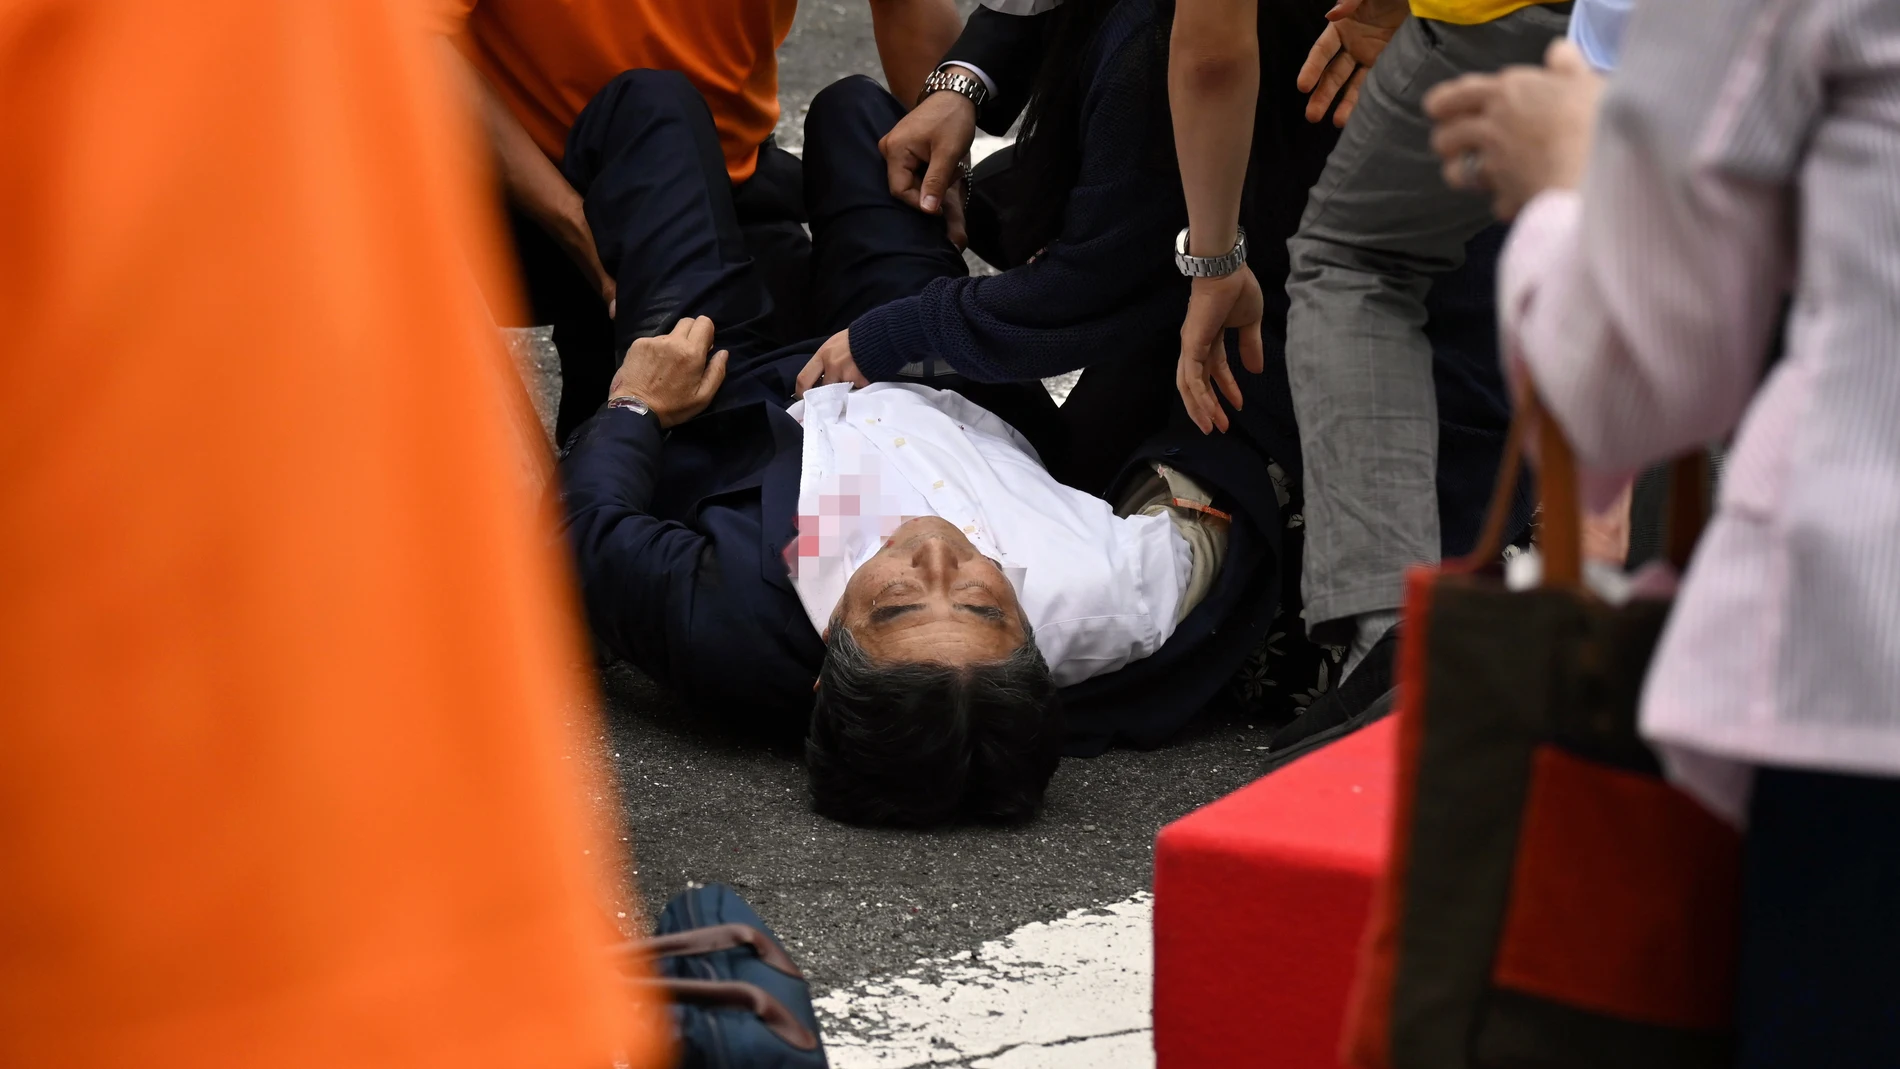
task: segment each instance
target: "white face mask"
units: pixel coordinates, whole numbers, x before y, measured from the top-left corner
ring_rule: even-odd
[[[1635,0],[1576,0],[1572,12],[1568,36],[1595,69],[1605,74],[1617,68],[1626,23],[1633,9]]]

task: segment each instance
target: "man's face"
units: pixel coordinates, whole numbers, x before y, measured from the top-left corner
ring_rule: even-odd
[[[1013,589],[996,562],[982,556],[960,530],[938,517],[910,519],[895,530],[884,548],[850,576],[836,616],[870,657],[880,662],[924,662],[959,665],[1002,661],[1024,643],[1027,632],[1021,607]]]

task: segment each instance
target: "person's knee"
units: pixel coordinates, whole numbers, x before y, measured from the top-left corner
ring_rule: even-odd
[[[612,96],[617,102],[636,103],[644,107],[658,109],[702,109],[706,106],[699,92],[681,71],[639,68],[623,72],[610,81],[603,94]]]
[[[902,105],[879,83],[865,75],[851,75],[829,85],[813,98],[805,122],[806,145],[832,140],[856,130],[874,141],[882,137],[905,114]]]

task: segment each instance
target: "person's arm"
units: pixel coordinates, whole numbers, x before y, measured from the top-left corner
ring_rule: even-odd
[[[1732,429],[1754,393],[1790,278],[1794,221],[1791,188],[1822,100],[1810,57],[1820,54],[1807,6],[1759,5],[1749,17],[1723,17],[1713,0],[1660,5],[1632,25],[1622,68],[1607,90],[1582,191],[1546,190],[1523,211],[1512,239],[1545,237],[1536,258],[1508,250],[1502,283],[1514,306],[1506,308],[1531,379],[1586,464],[1632,470],[1702,445]]]
[[[469,96],[487,134],[500,178],[508,197],[552,236],[589,279],[613,312],[615,297],[615,278],[602,265],[584,212],[582,199],[482,76],[447,37],[437,39],[453,77]]]
[[[682,525],[658,519],[648,511],[657,489],[666,430],[704,410],[723,380],[727,353],[706,357],[714,334],[711,320],[682,320],[670,335],[636,340],[612,385],[608,404],[577,431],[561,464],[564,524],[580,578],[583,599],[593,631],[616,653],[669,679],[686,652],[672,649],[676,620],[690,603],[699,570],[713,563],[708,538]]]
[[[915,101],[926,79],[958,37],[962,24],[953,0],[869,0],[876,45],[890,92],[908,106]]]
[[[912,361],[941,358],[962,375],[984,382],[1026,381],[1074,370],[1105,354],[1168,346],[1188,287],[1169,258],[1154,256],[1179,230],[1183,204],[1170,189],[1172,175],[1142,164],[1150,157],[1147,124],[1129,119],[1159,90],[1145,64],[1110,61],[1085,104],[1083,156],[1064,215],[1062,232],[1032,262],[992,277],[935,279],[918,295],[889,303],[861,315],[838,341],[866,379],[884,381]]]
[[[991,96],[981,108],[956,92],[940,91],[919,102],[879,143],[885,157],[891,194],[909,205],[933,215],[945,210],[957,164],[968,156],[978,126],[996,135],[1004,134],[1025,107],[1041,58],[1048,15],[1013,15],[979,7],[943,55],[943,66],[984,83]]]
[[[1240,203],[1251,146],[1260,70],[1256,0],[1179,0],[1170,39],[1168,84],[1175,142],[1188,212],[1188,254],[1197,257],[1226,256],[1237,244]],[[1234,407],[1241,405],[1241,392],[1227,361],[1223,341],[1225,328],[1240,328],[1243,364],[1257,373],[1262,366],[1260,325],[1264,305],[1260,288],[1250,269],[1244,265],[1224,278],[1194,278],[1181,331],[1177,384],[1189,413],[1203,431],[1227,428],[1227,416],[1213,395],[1213,382]],[[1153,249],[1149,255],[1165,257],[1169,249]]]

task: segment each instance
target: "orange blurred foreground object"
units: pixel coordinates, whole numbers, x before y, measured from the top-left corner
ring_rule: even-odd
[[[601,864],[565,719],[575,717],[578,644],[548,503],[524,475],[546,468],[521,432],[524,405],[475,281],[493,270],[497,239],[468,119],[454,111],[415,6],[396,0],[0,0],[0,1066],[567,1067],[651,1064],[663,1050],[656,1008],[631,1003],[601,950]]]

